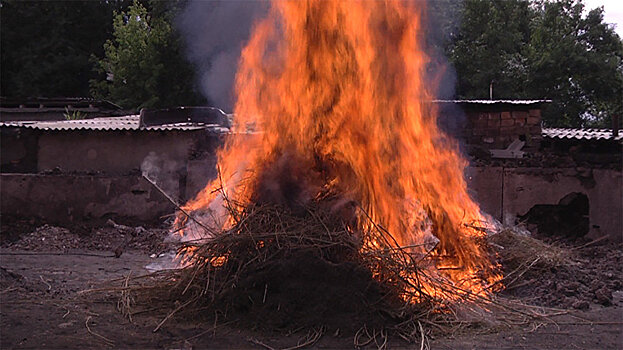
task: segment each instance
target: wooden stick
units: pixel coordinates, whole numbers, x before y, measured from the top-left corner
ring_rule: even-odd
[[[274,348],[254,338],[250,337],[246,339],[248,340],[248,341],[255,344],[263,347],[268,350],[275,350]]]
[[[190,299],[190,300],[183,304],[178,307],[167,315],[157,326],[153,331],[154,333],[158,331],[164,323],[178,311],[190,304],[192,302],[196,300],[194,299]]]
[[[168,194],[160,187],[153,181],[150,179],[144,174],[142,174],[143,179],[144,178],[151,184],[161,193],[180,211],[185,215],[196,223],[207,231],[210,232],[211,230],[192,216],[184,209]]]
[[[571,248],[574,250],[576,250],[584,248],[602,241],[610,237],[609,235],[605,235],[592,241],[577,247]]]

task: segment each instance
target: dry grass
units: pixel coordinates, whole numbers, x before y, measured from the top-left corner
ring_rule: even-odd
[[[519,233],[509,228],[506,228],[498,233],[490,236],[489,241],[491,249],[497,254],[499,263],[503,266],[505,274],[503,279],[500,281],[507,289],[514,288],[527,279],[534,278],[538,278],[539,274],[544,271],[563,266],[568,266],[574,264],[572,257],[572,252],[568,249],[546,243],[528,235]]]

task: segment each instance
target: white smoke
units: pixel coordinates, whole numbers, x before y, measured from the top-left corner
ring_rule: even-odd
[[[165,192],[174,199],[178,199],[180,195],[179,177],[179,173],[181,166],[179,162],[162,155],[158,155],[152,151],[144,158],[141,164],[141,169],[142,175],[146,177],[155,183]]]
[[[226,111],[231,112],[233,107],[233,84],[241,50],[248,38],[253,24],[257,18],[262,16],[268,8],[268,1],[222,1],[190,1],[177,18],[177,25],[186,43],[188,59],[196,65],[198,73],[201,91],[209,100],[212,104]]]

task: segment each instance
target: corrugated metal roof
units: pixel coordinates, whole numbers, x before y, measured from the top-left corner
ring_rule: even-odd
[[[29,129],[46,130],[87,130],[110,131],[120,130],[137,131],[188,131],[204,129],[210,129],[219,132],[226,132],[229,130],[218,124],[212,124],[188,122],[166,124],[153,126],[140,127],[140,115],[130,115],[119,117],[111,117],[76,120],[50,121],[23,121],[1,122],[0,127],[20,127]]]
[[[614,139],[611,129],[585,129],[563,128],[543,128],[542,133],[543,137],[562,139],[594,140],[612,140],[619,141],[623,140],[623,133],[620,132],[618,136]]]
[[[434,103],[443,103],[466,104],[481,104],[486,105],[499,104],[522,105],[533,105],[553,102],[550,100],[433,100]]]

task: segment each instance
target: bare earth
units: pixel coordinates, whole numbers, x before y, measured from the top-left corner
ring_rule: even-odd
[[[26,251],[18,244],[5,244],[0,253],[0,349],[23,348],[133,348],[166,349],[240,349],[285,348],[295,346],[304,333],[290,335],[258,333],[222,325],[215,328],[210,324],[176,318],[154,333],[154,328],[166,316],[166,311],[148,312],[133,315],[132,322],[122,316],[114,302],[100,300],[77,293],[105,281],[126,276],[130,273],[134,276],[149,273],[144,267],[155,260],[149,254],[156,251],[157,245],[131,243],[138,249],[124,251],[117,259],[111,250],[81,249],[68,249],[45,252],[40,249]],[[592,303],[586,311],[575,310],[527,329],[520,327],[502,327],[496,332],[483,329],[475,329],[432,339],[429,347],[434,349],[623,349],[623,293],[615,292],[610,307]],[[326,349],[353,348],[352,335],[326,334],[311,348]],[[391,338],[389,348],[420,348],[420,344],[408,344]]]

